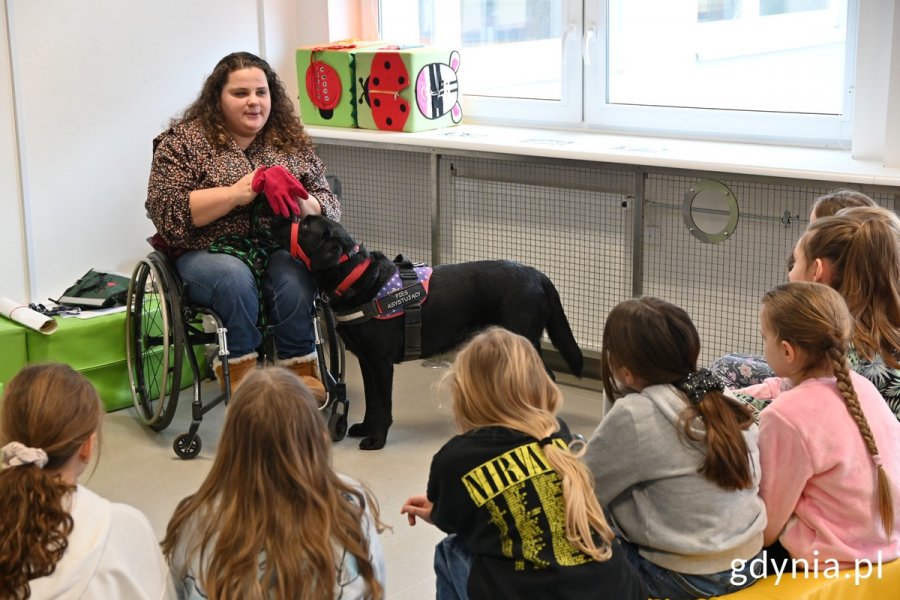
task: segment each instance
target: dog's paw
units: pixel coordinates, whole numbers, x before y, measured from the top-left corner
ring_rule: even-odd
[[[363,423],[358,423],[351,426],[348,431],[348,436],[353,438],[364,437],[371,435],[374,431],[372,426],[362,422]]]
[[[386,437],[373,436],[365,437],[359,444],[360,449],[365,450],[378,450],[383,448],[386,441]]]

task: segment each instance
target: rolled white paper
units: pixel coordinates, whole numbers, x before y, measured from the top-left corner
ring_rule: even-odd
[[[20,323],[25,326],[41,333],[49,335],[57,329],[58,325],[54,319],[32,309],[25,305],[6,298],[0,298],[0,314],[13,321]]]

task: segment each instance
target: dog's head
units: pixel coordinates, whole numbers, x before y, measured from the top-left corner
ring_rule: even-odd
[[[278,220],[272,227],[272,235],[282,246],[291,251],[293,257],[302,259],[312,273],[327,271],[335,268],[349,256],[359,252],[360,246],[339,223],[320,215],[310,215],[297,222],[286,219]]]

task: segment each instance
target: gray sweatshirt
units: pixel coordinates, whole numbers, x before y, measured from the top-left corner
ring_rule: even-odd
[[[595,478],[596,492],[601,504],[611,513],[614,524],[627,540],[639,546],[640,554],[654,564],[673,571],[689,574],[710,574],[730,569],[733,559],[752,559],[762,548],[766,516],[764,504],[758,495],[759,478],[758,427],[754,425],[743,433],[749,449],[753,473],[753,488],[728,492],[696,471],[704,458],[705,450],[702,444],[685,439],[678,431],[678,414],[687,406],[684,396],[671,385],[654,385],[622,397],[614,403],[592,435],[584,459]]]

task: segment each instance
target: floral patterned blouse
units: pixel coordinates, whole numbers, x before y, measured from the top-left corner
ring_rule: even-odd
[[[259,228],[267,228],[274,216],[267,203],[259,199],[245,206],[237,207],[222,217],[202,227],[193,225],[189,205],[189,193],[197,190],[231,185],[259,166],[281,165],[288,169],[321,204],[325,216],[337,221],[341,214],[340,203],[326,182],[324,165],[311,146],[298,153],[285,152],[270,146],[259,135],[244,151],[232,140],[224,149],[209,142],[199,122],[179,122],[153,140],[154,151],[145,206],[150,218],[165,241],[173,249],[206,249],[216,239],[229,235],[252,237],[251,224],[254,205],[261,201],[264,205],[258,209]]]
[[[711,366],[711,370],[721,378],[729,388],[738,390],[763,383],[766,379],[775,378],[775,373],[771,370],[763,357],[743,354],[729,354],[716,359]],[[876,355],[874,360],[866,360],[851,346],[848,355],[851,369],[872,382],[885,400],[898,420],[900,420],[900,369],[893,369],[886,365],[880,355]],[[765,408],[771,400],[755,397],[738,391],[734,394],[758,410]]]

